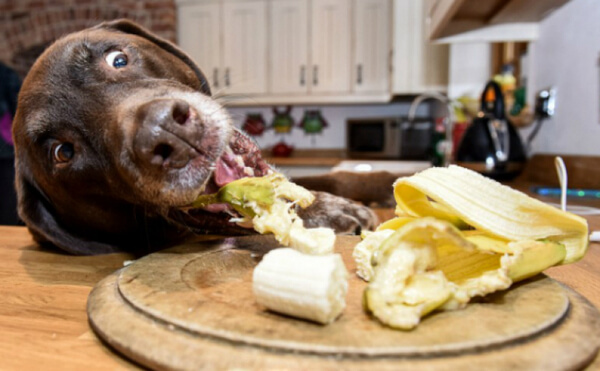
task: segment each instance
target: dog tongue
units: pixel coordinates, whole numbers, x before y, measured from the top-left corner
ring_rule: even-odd
[[[237,130],[235,130],[229,143],[223,154],[216,162],[214,173],[214,182],[219,188],[233,181],[244,177],[253,176],[263,176],[269,172],[270,166],[260,157],[260,151],[254,142],[249,138]]]
[[[244,173],[244,165],[237,162],[239,158],[234,155],[230,153],[226,153],[217,161],[216,166],[214,173],[214,180],[217,186],[221,187],[235,180],[248,176],[249,175]]]

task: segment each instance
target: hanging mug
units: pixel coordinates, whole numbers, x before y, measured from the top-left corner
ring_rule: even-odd
[[[292,106],[287,106],[284,110],[280,111],[277,107],[273,107],[273,111],[274,117],[273,121],[272,126],[275,132],[279,134],[284,134],[289,133],[294,125],[293,119],[290,113],[291,113]]]
[[[320,110],[306,110],[304,116],[300,125],[306,134],[317,134],[321,132],[324,128],[328,126],[326,121],[321,114]]]
[[[242,127],[243,130],[247,133],[254,136],[258,136],[262,135],[266,128],[265,122],[262,116],[262,114],[258,113],[248,113],[246,117],[245,121]]]

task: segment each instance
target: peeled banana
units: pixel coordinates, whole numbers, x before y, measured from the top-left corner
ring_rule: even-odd
[[[296,204],[303,208],[308,207],[314,200],[315,196],[308,190],[289,181],[281,173],[273,173],[263,177],[246,177],[231,182],[222,187],[216,194],[202,195],[190,206],[199,208],[218,203],[227,203],[245,218],[237,222],[244,223],[250,221],[254,229],[261,234],[273,233],[278,242],[309,254],[326,254],[332,252],[335,241],[335,232],[328,228],[317,228],[309,229],[305,228],[302,220],[295,212],[293,206]]]
[[[258,303],[273,311],[309,320],[323,324],[327,324],[335,320],[345,308],[345,298],[348,290],[347,271],[339,254],[332,254],[321,256],[304,254],[289,248],[281,248],[269,251],[253,271],[253,289],[255,298]]]
[[[365,307],[380,321],[392,327],[412,330],[419,322],[421,317],[434,310],[446,310],[464,307],[472,298],[508,288],[512,283],[532,276],[553,265],[570,263],[582,258],[588,247],[588,228],[585,219],[552,207],[474,172],[455,166],[447,168],[432,168],[410,177],[398,179],[394,185],[394,193],[397,204],[396,213],[398,217],[383,224],[355,247],[353,255],[358,267],[357,274],[370,283],[364,294]]]

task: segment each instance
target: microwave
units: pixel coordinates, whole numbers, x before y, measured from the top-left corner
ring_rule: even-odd
[[[432,119],[417,119],[410,123],[406,117],[385,117],[379,118],[347,119],[346,124],[346,131],[347,153],[348,157],[353,158],[386,159],[417,160],[429,160],[431,152],[431,140],[434,127]]]

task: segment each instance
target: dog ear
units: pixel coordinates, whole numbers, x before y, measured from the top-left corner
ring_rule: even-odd
[[[67,232],[56,219],[49,202],[42,192],[17,172],[16,183],[18,199],[18,212],[20,217],[26,224],[35,240],[42,245],[46,245],[50,244],[72,254],[81,255],[91,255],[111,253],[121,251],[118,247],[106,244],[86,240],[78,237],[71,232]]]
[[[120,19],[102,23],[97,27],[121,31],[122,32],[139,36],[144,38],[154,43],[163,49],[179,58],[191,68],[200,82],[200,91],[208,96],[212,95],[208,81],[200,69],[195,63],[187,54],[174,44],[165,39],[159,37],[136,23],[126,19]]]

